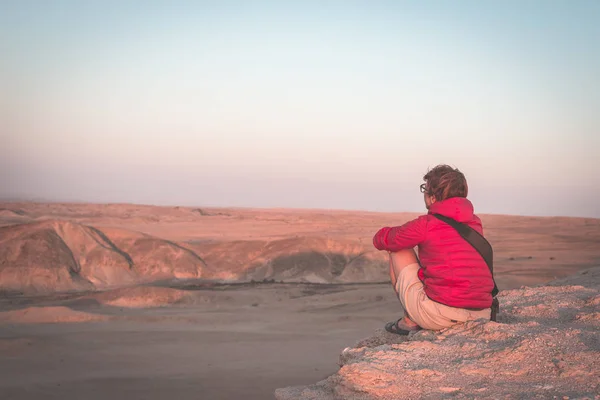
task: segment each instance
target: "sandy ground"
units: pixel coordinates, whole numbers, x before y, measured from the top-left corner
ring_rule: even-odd
[[[400,317],[398,301],[387,284],[328,285],[289,284],[247,284],[212,287],[178,287],[141,290],[136,288],[100,293],[60,294],[32,297],[6,295],[0,299],[0,399],[272,399],[276,388],[312,384],[336,372],[341,350],[374,333],[388,321]],[[117,229],[139,232],[183,244],[201,253],[203,243],[224,243],[238,241],[269,241],[290,238],[317,237],[321,240],[353,240],[367,247],[374,232],[382,226],[401,224],[417,214],[337,211],[219,209],[110,205],[9,203],[1,205],[0,225],[7,226],[28,222],[60,219],[98,227],[107,232]],[[598,264],[600,260],[600,220],[576,218],[542,218],[482,215],[486,232],[496,251],[496,273],[501,289],[540,284]]]
[[[337,361],[343,348],[370,334],[389,318],[398,315],[397,302],[387,285],[328,286],[271,284],[254,286],[247,285],[213,290],[186,291],[185,303],[161,308],[132,309],[102,305],[85,294],[65,299],[4,299],[2,303],[3,315],[18,310],[46,307],[49,317],[37,312],[38,321],[30,319],[27,323],[0,325],[0,397],[4,399],[104,399],[108,398],[147,399],[271,399],[276,388],[308,384],[323,379],[338,370]],[[90,315],[107,316],[106,322],[45,323],[63,307],[74,310],[85,320]]]

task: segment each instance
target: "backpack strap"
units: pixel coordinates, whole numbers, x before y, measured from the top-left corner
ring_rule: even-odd
[[[449,217],[434,213],[430,214],[431,215],[453,227],[460,235],[462,237],[480,254],[485,261],[492,275],[492,278],[494,282],[494,287],[492,291],[492,296],[495,297],[499,291],[493,275],[493,252],[492,247],[488,241],[478,232],[472,228]]]

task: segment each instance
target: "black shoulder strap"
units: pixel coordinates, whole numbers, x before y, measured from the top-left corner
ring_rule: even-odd
[[[495,297],[499,291],[493,277],[493,251],[489,242],[478,232],[472,228],[451,218],[438,214],[432,213],[433,216],[453,227],[468,243],[472,245],[483,258],[491,272],[494,283],[494,287],[492,292],[492,296]]]

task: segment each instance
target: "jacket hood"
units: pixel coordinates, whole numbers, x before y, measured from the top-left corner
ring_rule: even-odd
[[[468,199],[461,197],[454,197],[445,200],[433,203],[430,207],[428,213],[431,214],[436,213],[452,218],[460,222],[466,222],[472,220],[474,215],[474,211],[473,204]]]

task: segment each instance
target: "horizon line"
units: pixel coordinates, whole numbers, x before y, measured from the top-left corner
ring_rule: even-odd
[[[377,211],[366,209],[332,208],[304,207],[288,207],[278,206],[274,207],[256,206],[230,206],[196,205],[160,204],[125,202],[97,202],[82,200],[69,200],[23,199],[9,197],[5,198],[0,197],[0,204],[7,203],[25,203],[67,205],[71,204],[82,205],[123,205],[149,207],[180,208],[200,208],[228,210],[260,210],[265,211],[269,210],[296,211],[311,211],[316,212],[320,211],[335,212],[356,212],[378,214],[414,214],[425,215],[427,211]],[[475,213],[475,215],[514,217],[539,218],[559,218],[600,220],[600,217],[557,215],[539,215],[517,214],[508,214],[484,212],[485,213]]]

